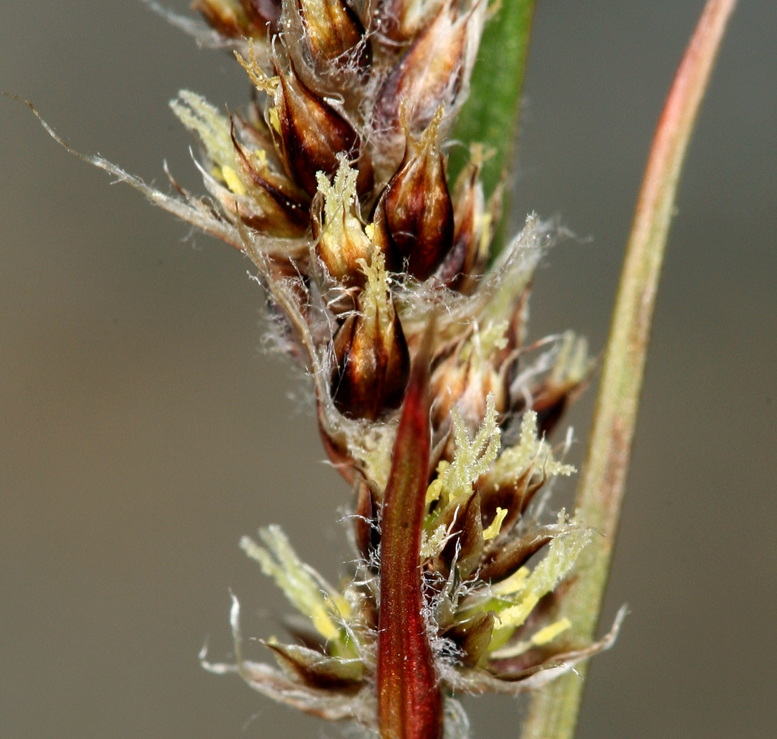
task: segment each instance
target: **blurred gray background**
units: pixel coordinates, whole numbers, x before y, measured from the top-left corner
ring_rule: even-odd
[[[283,599],[236,546],[240,536],[270,522],[281,522],[302,556],[334,580],[348,555],[338,511],[349,502],[350,490],[325,465],[311,414],[287,365],[261,352],[260,294],[238,253],[183,226],[56,145],[21,104],[0,98],[0,735],[4,739],[337,737],[339,730],[269,703],[234,678],[205,674],[196,655],[207,637],[212,658],[230,657],[229,588],[242,599],[245,633],[264,637],[280,631],[274,617],[289,610]],[[632,610],[615,649],[594,661],[579,737],[777,737],[777,516],[775,509],[777,367],[777,5],[771,0],[743,0],[732,21],[685,169],[660,294],[638,432],[605,620],[624,602]],[[539,2],[529,64],[516,196],[517,212],[556,216],[578,236],[551,251],[536,281],[531,328],[534,338],[569,327],[587,335],[596,351],[602,348],[641,172],[666,90],[704,2]],[[32,99],[49,122],[78,150],[101,153],[132,172],[164,185],[163,158],[183,183],[198,188],[187,136],[166,106],[181,86],[197,90],[218,105],[239,106],[249,92],[245,75],[225,53],[202,50],[138,2],[28,0],[0,3],[0,88]],[[521,703],[503,697],[469,701],[477,738],[516,736]],[[593,398],[591,390],[569,417],[580,438],[572,453],[580,461]],[[188,0],[167,0],[183,12]]]

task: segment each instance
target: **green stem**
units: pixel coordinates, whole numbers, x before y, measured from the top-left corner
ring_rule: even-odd
[[[594,638],[606,585],[621,506],[637,413],[657,286],[681,170],[694,124],[735,0],[708,0],[676,75],[654,137],[630,235],[608,343],[586,461],[576,500],[579,518],[602,534],[580,555],[579,579],[562,602],[563,615],[573,621],[576,639],[588,643]],[[523,731],[523,739],[571,739],[576,728],[586,669],[584,665],[577,675],[567,674],[534,695]]]

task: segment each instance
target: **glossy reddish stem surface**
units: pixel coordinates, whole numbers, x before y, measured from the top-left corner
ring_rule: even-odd
[[[441,739],[443,730],[441,690],[422,614],[421,574],[419,560],[430,451],[429,340],[428,335],[413,367],[394,448],[392,466],[383,503],[381,552],[381,578],[377,676],[381,739]]]

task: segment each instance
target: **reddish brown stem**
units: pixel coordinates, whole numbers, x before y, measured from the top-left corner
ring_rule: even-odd
[[[430,326],[421,351],[415,359],[394,447],[392,465],[383,503],[381,550],[381,575],[377,679],[381,739],[441,739],[443,730],[441,690],[422,612],[421,573],[419,563],[422,524],[427,483],[430,451],[429,345],[432,330]]]

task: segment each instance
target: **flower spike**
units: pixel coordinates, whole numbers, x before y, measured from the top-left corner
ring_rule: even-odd
[[[541,686],[613,643],[622,615],[604,640],[584,639],[567,594],[578,591],[576,565],[599,546],[596,522],[576,512],[547,519],[548,482],[575,472],[547,437],[593,373],[586,343],[569,331],[526,344],[529,299],[535,270],[557,229],[530,215],[522,232],[499,248],[502,189],[484,167],[495,144],[484,136],[464,136],[458,164],[449,137],[465,101],[487,10],[487,0],[199,0],[197,5],[222,45],[232,48],[255,88],[248,109],[226,114],[194,93],[183,91],[172,104],[176,116],[202,143],[198,163],[208,195],[197,198],[172,181],[175,194],[163,194],[98,157],[83,157],[139,190],[149,199],[235,247],[249,258],[266,293],[272,345],[302,367],[312,380],[319,427],[327,455],[353,488],[351,559],[346,577],[332,584],[299,558],[278,526],[261,529],[258,542],[244,537],[241,547],[283,591],[299,617],[285,622],[292,643],[261,641],[278,666],[251,662],[244,655],[237,598],[231,615],[236,665],[203,665],[216,672],[235,672],[262,694],[326,719],[353,721],[386,739],[464,738],[467,719],[452,694],[489,691],[513,694]]]

